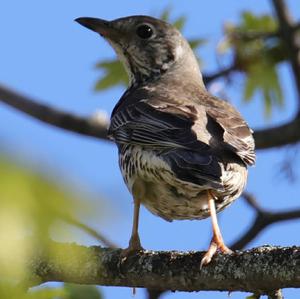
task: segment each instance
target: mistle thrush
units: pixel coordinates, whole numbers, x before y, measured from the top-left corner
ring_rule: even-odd
[[[153,213],[168,221],[186,219],[202,219],[211,216],[213,229],[213,235],[209,249],[202,259],[201,265],[207,264],[218,249],[225,253],[231,253],[230,249],[224,244],[218,224],[216,214],[232,203],[243,191],[247,178],[247,166],[255,163],[254,141],[251,130],[238,111],[230,104],[208,93],[203,83],[197,60],[189,44],[179,31],[166,22],[147,16],[132,16],[109,21],[93,18],[80,18],[75,21],[98,33],[106,39],[114,49],[129,75],[130,85],[113,110],[108,134],[118,146],[119,154],[119,163],[124,180],[134,199],[133,227],[129,245],[125,253],[142,249],[138,233],[139,209],[141,203]]]

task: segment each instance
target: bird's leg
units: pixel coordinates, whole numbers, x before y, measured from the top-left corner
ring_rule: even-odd
[[[141,245],[139,236],[138,232],[139,216],[140,204],[140,200],[136,199],[134,199],[134,209],[133,222],[132,231],[129,243],[129,246],[125,249],[123,250],[122,254],[123,256],[127,256],[134,252],[136,252],[144,249],[143,248]]]
[[[134,208],[133,223],[131,237],[129,243],[129,247],[127,247],[133,250],[133,251],[137,251],[143,249],[141,245],[139,236],[138,232],[139,218],[140,204],[140,200],[134,199]]]
[[[211,259],[218,249],[223,253],[227,253],[228,254],[232,253],[232,252],[225,244],[223,240],[217,219],[217,215],[215,205],[215,201],[214,197],[210,191],[207,191],[208,195],[208,205],[212,223],[213,232],[213,236],[208,250],[205,254],[201,261],[200,267],[201,267],[210,263]]]

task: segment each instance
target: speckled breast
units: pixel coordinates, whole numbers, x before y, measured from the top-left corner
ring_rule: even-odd
[[[152,213],[161,217],[167,221],[189,219],[200,219],[207,218],[209,214],[207,202],[207,190],[200,186],[192,183],[179,180],[172,171],[167,163],[154,151],[148,151],[138,146],[126,145],[119,148],[119,163],[124,180],[129,190],[135,198],[139,199],[146,208]],[[228,164],[228,170],[224,169],[224,182],[226,189],[222,194],[216,192],[216,208],[218,212],[222,210],[231,203],[239,196],[243,189],[245,184],[243,177],[245,171],[247,172],[246,168],[239,165],[232,165]]]

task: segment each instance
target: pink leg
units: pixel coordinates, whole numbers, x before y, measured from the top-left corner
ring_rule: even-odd
[[[208,203],[212,224],[213,232],[213,236],[209,247],[208,250],[204,256],[201,261],[200,267],[209,264],[212,258],[218,249],[223,253],[229,254],[233,252],[225,245],[225,244],[222,237],[218,223],[217,219],[217,215],[215,207],[215,202],[214,197],[210,191],[208,191]]]

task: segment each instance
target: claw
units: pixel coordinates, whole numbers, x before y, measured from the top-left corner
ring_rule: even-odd
[[[202,267],[210,263],[212,258],[215,254],[218,248],[217,244],[215,242],[211,242],[210,246],[208,250],[204,255],[201,261],[200,265],[200,269],[202,269]]]
[[[122,250],[121,255],[122,258],[126,258],[131,255],[137,252],[144,250],[144,249],[141,245],[140,239],[138,235],[138,234],[136,235],[132,235],[132,236],[129,242],[129,246],[125,249]]]
[[[214,236],[213,238],[210,245],[208,250],[204,255],[200,263],[200,269],[202,269],[202,267],[210,263],[212,259],[212,258],[216,253],[219,249],[222,253],[227,254],[231,254],[234,252],[226,246],[223,241],[223,239],[220,244],[219,241],[221,240],[216,241],[215,239],[216,239]]]

